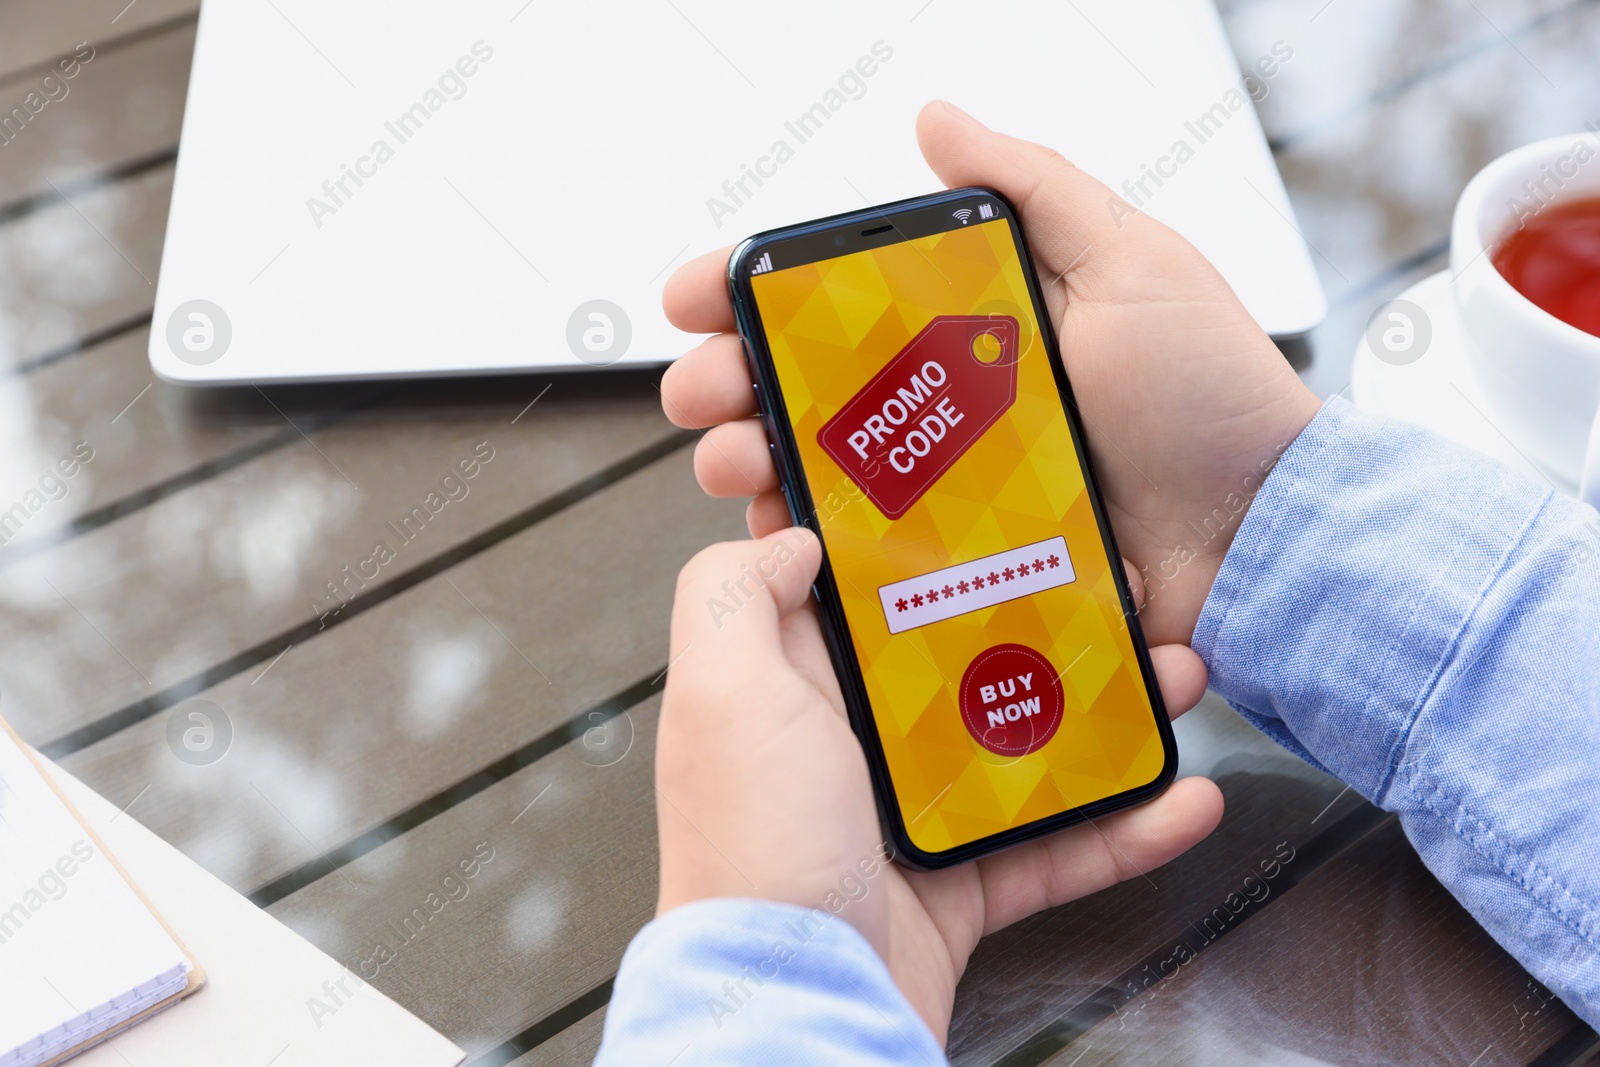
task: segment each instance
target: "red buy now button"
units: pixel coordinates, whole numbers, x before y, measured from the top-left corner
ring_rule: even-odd
[[[933,319],[818,432],[818,443],[889,519],[898,519],[1015,403],[1019,323],[1012,316],[990,316],[940,316]],[[998,356],[985,363],[974,352],[975,342],[986,335],[999,347]]]

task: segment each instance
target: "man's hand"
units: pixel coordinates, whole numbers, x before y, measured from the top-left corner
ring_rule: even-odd
[[[1119,546],[1144,579],[1149,607],[1140,621],[1151,645],[1185,645],[1251,496],[1274,461],[1317,412],[1320,401],[1302,384],[1217,272],[1191,245],[1046,148],[989,131],[950,104],[926,106],[918,119],[917,136],[930,167],[951,187],[980,184],[996,188],[1015,204],[1031,245]],[[681,330],[716,334],[672,365],[662,382],[667,417],[683,427],[712,427],[698,446],[695,471],[704,490],[715,496],[753,496],[748,525],[757,537],[789,524],[753,395],[725,286],[726,249],[688,263],[671,278],[663,295],[667,315]]]
[[[943,1043],[957,982],[979,937],[1048,907],[1077,898],[1162,865],[1208,835],[1221,817],[1222,799],[1214,784],[1203,778],[1180,779],[1158,800],[950,870],[921,874],[886,864],[864,754],[846,719],[842,698],[808,595],[822,556],[816,537],[801,529],[783,529],[756,541],[714,545],[697,554],[680,575],[672,621],[671,659],[657,748],[657,802],[661,852],[660,913],[695,900],[725,897],[762,898],[833,912],[854,925],[885,960],[898,985]],[[1191,707],[1204,691],[1204,678],[1187,660],[1163,654],[1154,658],[1165,701],[1174,712]]]
[[[713,336],[670,368],[661,384],[665,411],[679,426],[710,427],[696,451],[696,477],[712,496],[754,496],[747,518],[757,542],[715,546],[698,555],[680,578],[657,762],[662,855],[661,910],[711,896],[755,896],[817,908],[851,876],[869,889],[842,912],[884,957],[901,989],[943,1040],[958,979],[978,938],[1034,912],[1081,896],[1164,863],[1207,835],[1221,817],[1221,794],[1206,779],[1184,779],[1153,803],[960,867],[928,875],[882,866],[868,880],[855,873],[880,847],[864,757],[844,718],[840,692],[806,596],[821,556],[815,538],[789,527],[725,288],[726,249],[687,264],[668,282],[663,304],[677,327]],[[1126,561],[1164,700],[1174,715],[1193,706],[1205,689],[1205,669],[1188,645],[1196,620],[1251,496],[1275,459],[1314,416],[1319,406],[1213,268],[1187,243],[1045,148],[992,133],[952,106],[936,102],[920,115],[917,132],[926,160],[949,186],[994,186],[1016,205],[1034,251],[1111,519]],[[746,574],[761,575],[734,615],[713,617],[707,601]]]

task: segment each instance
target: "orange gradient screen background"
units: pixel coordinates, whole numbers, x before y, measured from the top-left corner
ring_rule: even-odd
[[[752,286],[905,825],[913,845],[936,853],[1152,783],[1163,769],[1164,751],[1051,368],[1036,323],[1021,261],[1005,219],[752,277]],[[934,317],[948,315],[1012,315],[1019,324],[1016,401],[898,520],[887,519],[818,444],[818,432]],[[892,635],[877,590],[882,586],[1055,537],[1064,537],[1076,577],[1071,583]],[[977,743],[963,721],[958,694],[966,668],[984,651],[1005,643],[1022,644],[1047,658],[1060,678],[1064,706],[1058,730],[1044,746],[1023,756],[1000,756]]]

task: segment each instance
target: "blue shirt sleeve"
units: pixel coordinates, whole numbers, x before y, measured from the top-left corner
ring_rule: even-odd
[[[874,1067],[909,1065],[943,1067],[947,1062],[936,1039],[897,988],[879,955],[847,921],[822,910],[757,900],[717,899],[677,907],[644,926],[628,948],[616,978],[596,1067],[739,1065]]]
[[[1411,425],[1368,415],[1337,399],[1325,407],[1282,457],[1249,509],[1199,619],[1193,643],[1211,671],[1211,684],[1248,720],[1295,754],[1341,778],[1374,803],[1396,814],[1424,862],[1498,942],[1590,1025],[1600,1027],[1600,518],[1594,510]]]

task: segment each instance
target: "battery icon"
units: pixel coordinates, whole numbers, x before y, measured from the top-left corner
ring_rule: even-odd
[[[996,210],[994,204],[985,202],[979,205],[978,211],[980,219],[991,219],[996,217]]]

